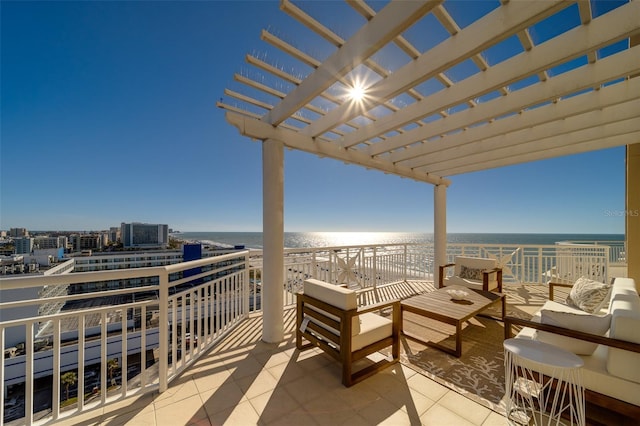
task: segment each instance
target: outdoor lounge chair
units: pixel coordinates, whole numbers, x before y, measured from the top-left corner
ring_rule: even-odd
[[[459,285],[478,290],[502,292],[502,268],[498,267],[496,259],[456,256],[454,263],[443,265],[439,267],[439,288],[451,285]],[[454,272],[452,276],[446,277],[445,275],[447,268],[454,266]]]
[[[385,302],[357,309],[357,297],[355,291],[314,279],[309,279],[304,282],[304,293],[297,293],[297,311],[296,346],[300,351],[313,347],[319,347],[342,364],[342,384],[348,387],[399,361],[400,301]],[[354,362],[392,345],[392,360],[385,358],[375,363],[371,360],[369,365],[354,372]],[[391,318],[386,318],[372,312],[389,307],[393,308]],[[303,339],[309,342],[303,345]]]

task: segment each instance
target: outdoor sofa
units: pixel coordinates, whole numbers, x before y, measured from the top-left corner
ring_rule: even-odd
[[[582,278],[573,285],[549,283],[549,299],[530,321],[509,316],[505,317],[505,338],[512,338],[512,326],[525,326],[517,334],[516,338],[536,339],[561,347],[577,354],[584,362],[582,373],[587,405],[587,418],[608,424],[636,424],[640,415],[640,299],[634,280],[629,278],[616,278],[607,290],[606,284],[602,284],[600,294],[608,292],[600,303],[578,303],[579,308],[553,300],[555,287],[568,287],[572,289],[569,297],[581,292],[574,290],[579,283],[586,283],[581,287],[586,289],[590,280]],[[551,374],[539,365],[535,369],[544,374]]]

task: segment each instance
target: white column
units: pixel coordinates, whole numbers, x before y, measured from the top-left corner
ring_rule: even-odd
[[[281,342],[284,338],[283,301],[284,261],[284,146],[282,142],[270,139],[263,141],[263,264],[261,296],[261,301],[263,313],[263,329],[262,340],[268,343],[274,343]]]
[[[439,281],[439,266],[446,264],[446,249],[447,243],[446,220],[446,185],[434,185],[434,283],[437,288]]]

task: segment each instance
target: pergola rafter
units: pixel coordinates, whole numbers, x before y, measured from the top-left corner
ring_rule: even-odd
[[[307,76],[293,74],[254,55],[245,57],[249,65],[289,85],[294,89],[273,89],[280,86],[238,75],[236,81],[277,99],[268,101],[235,91],[224,92],[226,96],[253,108],[249,110],[219,102],[219,106],[231,112],[303,135],[295,144],[282,143],[296,149],[308,140],[305,151],[310,152],[321,146],[317,154],[348,162],[355,157],[357,164],[391,173],[401,169],[401,176],[427,181],[460,173],[545,158],[564,144],[567,153],[580,152],[594,144],[579,137],[585,129],[577,125],[580,116],[589,117],[591,128],[621,129],[611,111],[620,111],[621,105],[600,105],[621,83],[632,87],[620,99],[630,102],[640,98],[636,83],[623,83],[624,79],[639,73],[638,48],[623,48],[600,59],[597,52],[640,34],[640,1],[631,1],[596,17],[589,1],[502,2],[472,23],[461,27],[449,10],[447,1],[392,2],[378,11],[362,0],[347,0],[348,6],[366,21],[360,30],[346,40],[303,9],[305,5],[283,0],[280,7],[291,17],[337,49],[323,62],[265,30],[260,36],[267,44],[278,49],[293,61],[311,69]],[[405,30],[423,19],[430,13],[450,36],[422,53]],[[365,99],[357,103],[327,90],[336,84],[347,87],[358,66],[378,77],[367,90]],[[575,27],[536,44],[529,29],[561,12],[575,14]],[[410,61],[392,71],[379,65],[371,56],[393,43]],[[515,36],[523,49],[493,65],[485,52]],[[450,77],[449,72],[466,61],[478,69],[457,82]],[[504,155],[504,149],[530,150],[535,139],[546,142],[529,155]],[[420,86],[431,78],[441,84],[442,90],[426,91]],[[603,146],[622,140],[618,135],[603,133]],[[562,129],[552,122],[565,119],[572,121]],[[408,103],[390,101],[400,96],[407,96]],[[256,109],[264,109],[263,115],[255,113]],[[593,115],[599,107],[602,113]]]

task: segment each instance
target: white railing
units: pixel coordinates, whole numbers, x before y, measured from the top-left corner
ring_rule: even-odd
[[[567,243],[584,245],[607,246],[609,247],[609,260],[610,264],[615,265],[627,265],[626,254],[626,241],[622,240],[599,241],[583,240],[575,240],[571,241],[565,241],[561,243]]]
[[[295,304],[295,294],[301,287],[305,279],[312,277],[336,284],[345,284],[354,289],[365,289],[406,280],[432,280],[434,275],[434,249],[432,244],[390,244],[373,246],[344,246],[285,250],[284,291],[285,306]],[[495,258],[503,270],[503,281],[507,283],[531,283],[544,284],[553,279],[557,281],[573,281],[583,275],[598,281],[608,282],[610,250],[608,245],[582,244],[571,246],[565,244],[547,245],[465,244],[447,244],[447,263],[453,263],[457,255],[476,257]],[[251,311],[260,309],[260,291],[262,271],[262,251],[252,250],[250,265],[250,280],[255,298],[250,301]]]
[[[0,424],[17,418],[24,424],[49,421],[69,416],[135,395],[155,390],[164,391],[172,380],[221,339],[248,314],[249,289],[247,276],[248,252],[244,251],[170,266],[48,276],[34,276],[4,279],[0,281],[0,289],[6,294],[54,286],[104,288],[125,287],[89,293],[82,293],[76,290],[74,294],[43,299],[23,299],[14,297],[14,302],[1,302],[0,347],[10,349],[0,364],[0,374],[3,384],[0,389]],[[75,304],[76,310],[41,316],[23,316],[24,312],[31,312],[46,301]],[[126,287],[122,283],[145,282],[141,287]],[[135,300],[136,295],[144,295],[144,300]],[[50,329],[49,335],[39,332]]]
[[[164,391],[170,382],[225,336],[251,312],[261,310],[262,251],[251,250],[232,253],[190,262],[154,267],[0,279],[0,291],[32,290],[28,299],[1,299],[0,347],[11,347],[10,356],[0,363],[0,375],[5,381],[0,388],[0,422],[22,416],[26,424],[65,417],[143,392],[154,390]],[[408,280],[432,280],[435,267],[432,244],[391,244],[382,245],[329,247],[285,250],[285,280],[282,284],[286,306],[295,303],[295,294],[305,279],[312,277],[362,290]],[[552,279],[575,279],[580,273],[606,282],[609,262],[609,247],[604,245],[550,245],[448,244],[447,262],[452,262],[456,255],[496,258],[504,270],[504,282],[545,283]],[[47,302],[74,305],[74,309],[42,316],[23,313]],[[43,287],[53,296],[43,300],[34,295]],[[65,286],[70,294],[57,295],[50,286]],[[22,347],[16,347],[16,334],[21,336]],[[64,375],[68,372],[75,373],[75,380]],[[77,288],[92,289],[88,295]]]

